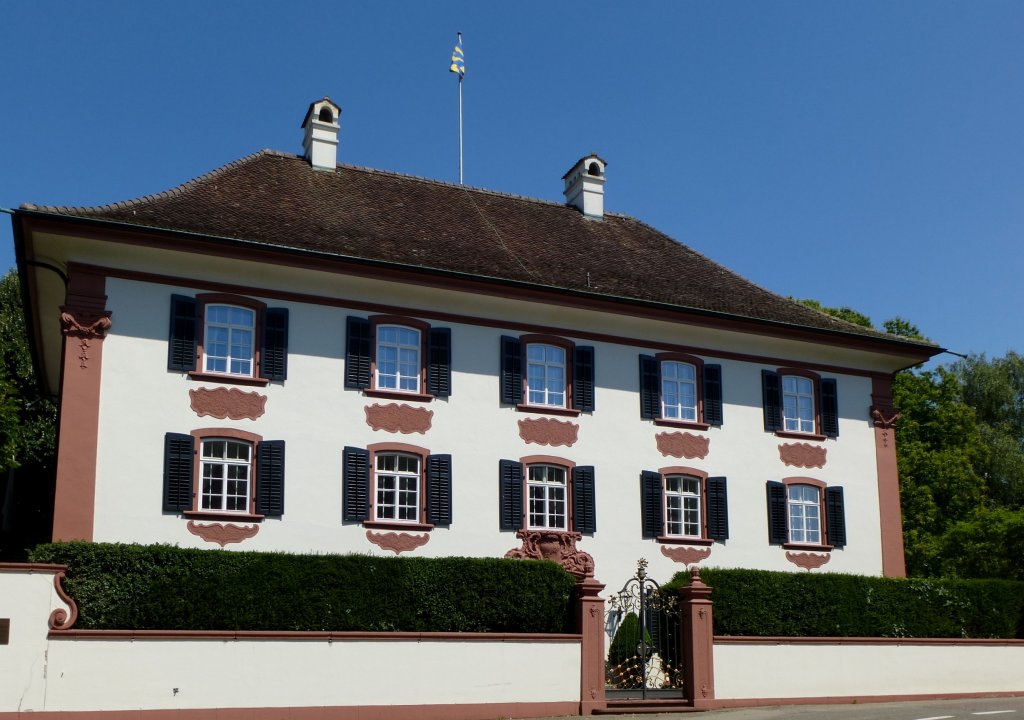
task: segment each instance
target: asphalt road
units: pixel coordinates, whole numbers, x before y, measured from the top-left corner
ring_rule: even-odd
[[[615,718],[622,720],[1024,720],[1024,696],[1012,698],[997,698],[958,700],[918,701],[887,703],[776,706],[752,708],[715,710],[702,713],[628,714],[602,717]],[[560,718],[548,718],[543,720],[571,720],[570,716]]]

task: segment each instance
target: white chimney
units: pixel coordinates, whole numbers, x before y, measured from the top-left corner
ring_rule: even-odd
[[[564,194],[568,204],[572,205],[581,210],[586,217],[599,219],[603,217],[603,188],[605,181],[605,169],[608,163],[595,154],[591,154],[580,159],[563,177],[565,184]]]
[[[337,164],[337,150],[341,108],[325,96],[322,100],[311,103],[302,124],[304,135],[303,143],[304,157],[311,162],[313,169],[335,171]]]

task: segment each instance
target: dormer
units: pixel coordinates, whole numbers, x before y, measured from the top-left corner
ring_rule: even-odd
[[[563,177],[564,183],[564,193],[567,203],[582,211],[586,217],[598,219],[603,218],[603,188],[605,181],[605,170],[608,163],[594,153],[580,159]]]
[[[337,150],[341,109],[326,96],[321,100],[311,103],[302,123],[304,134],[303,144],[304,156],[310,162],[313,169],[335,171],[337,164]]]

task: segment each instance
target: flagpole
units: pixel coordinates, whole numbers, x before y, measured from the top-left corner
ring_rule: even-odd
[[[460,75],[458,83],[459,101],[459,181],[460,185],[463,184],[463,116],[462,87],[462,76]]]

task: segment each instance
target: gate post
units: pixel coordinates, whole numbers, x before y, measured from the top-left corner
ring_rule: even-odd
[[[577,618],[581,641],[580,715],[590,715],[596,709],[606,708],[605,691],[604,600],[599,595],[606,586],[592,577],[584,577],[577,583],[578,603],[578,614]]]
[[[684,676],[684,693],[693,708],[707,709],[715,706],[714,699],[713,617],[710,597],[712,589],[701,581],[698,568],[694,567],[691,571],[690,585],[679,588],[680,608],[682,626],[680,655]]]

